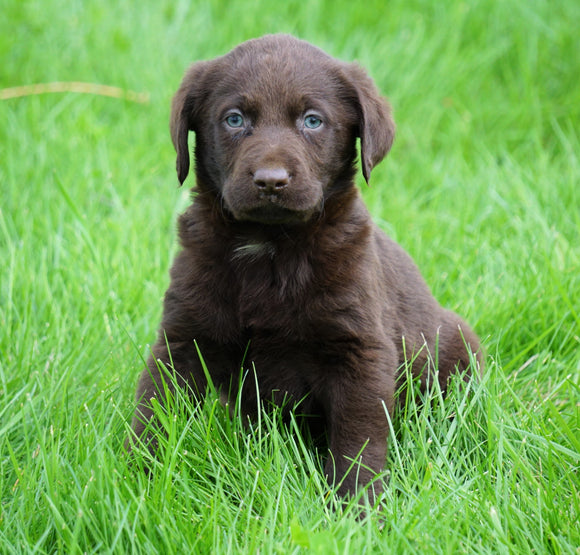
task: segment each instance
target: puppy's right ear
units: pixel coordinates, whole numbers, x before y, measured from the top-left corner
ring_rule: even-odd
[[[188,146],[188,135],[190,130],[196,131],[197,114],[203,99],[208,94],[203,84],[210,62],[199,62],[192,65],[187,71],[178,90],[173,97],[170,121],[171,136],[177,155],[176,168],[179,181],[182,185],[189,173],[190,163],[190,158]]]

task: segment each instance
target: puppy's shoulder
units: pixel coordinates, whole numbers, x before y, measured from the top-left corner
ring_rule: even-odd
[[[411,289],[415,288],[419,290],[426,288],[424,281],[418,268],[412,257],[395,241],[390,237],[375,223],[373,224],[372,241],[373,247],[385,280],[395,289]]]

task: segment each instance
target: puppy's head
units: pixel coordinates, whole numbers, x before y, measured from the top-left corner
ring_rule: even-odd
[[[238,220],[271,223],[294,223],[307,221],[322,209],[325,199],[352,184],[356,138],[360,136],[362,170],[367,183],[372,169],[389,151],[394,137],[394,126],[388,105],[362,68],[335,60],[314,46],[286,35],[273,35],[245,42],[223,57],[194,64],[187,72],[172,102],[171,135],[177,154],[178,178],[182,184],[189,171],[188,132],[196,133],[196,172],[200,189],[212,190],[222,198],[224,207]]]

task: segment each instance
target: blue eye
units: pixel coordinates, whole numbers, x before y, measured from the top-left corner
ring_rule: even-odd
[[[306,128],[311,129],[315,129],[319,128],[322,124],[323,123],[321,118],[315,115],[311,114],[307,115],[304,119],[304,124]]]
[[[243,127],[244,123],[244,119],[242,115],[238,113],[233,113],[226,117],[225,121],[228,126],[232,128],[239,128]]]

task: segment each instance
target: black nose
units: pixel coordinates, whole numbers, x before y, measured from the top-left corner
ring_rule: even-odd
[[[260,168],[254,174],[254,184],[261,190],[272,193],[284,188],[288,185],[290,178],[287,170],[282,168]]]

